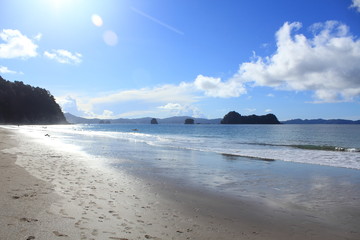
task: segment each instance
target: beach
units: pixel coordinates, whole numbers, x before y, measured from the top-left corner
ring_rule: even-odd
[[[1,181],[0,194],[0,220],[1,224],[0,239],[155,239],[331,239],[360,239],[360,233],[357,229],[360,220],[359,193],[354,193],[351,199],[342,205],[339,198],[339,202],[320,205],[327,200],[313,198],[311,207],[305,208],[305,205],[287,204],[266,201],[260,197],[253,199],[246,197],[231,198],[227,195],[175,183],[160,178],[142,177],[138,174],[130,174],[120,169],[114,170],[100,165],[97,159],[68,145],[55,145],[50,136],[45,136],[30,138],[14,129],[0,129],[0,177]],[[339,190],[330,184],[326,190],[333,193]]]

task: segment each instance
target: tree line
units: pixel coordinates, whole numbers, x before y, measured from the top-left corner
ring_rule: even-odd
[[[48,90],[41,88],[27,85],[20,81],[11,82],[4,79],[0,75],[0,124],[60,124],[67,123],[63,113],[60,107],[56,102],[53,96]]]
[[[224,117],[221,122],[221,124],[280,124],[280,123],[277,118],[274,114],[260,115],[262,116],[254,115],[244,116],[234,111],[232,111],[227,114]]]

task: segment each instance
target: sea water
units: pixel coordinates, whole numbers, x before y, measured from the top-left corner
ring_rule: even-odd
[[[166,183],[173,182],[181,186],[187,186],[219,192],[233,196],[264,198],[274,203],[287,199],[293,203],[319,205],[319,199],[332,203],[354,205],[357,210],[360,197],[360,125],[202,125],[190,125],[170,124],[166,125],[96,124],[94,125],[32,126],[21,126],[19,130],[32,134],[38,134],[42,138],[56,141],[76,146],[87,153],[99,158],[100,163],[115,170],[126,171],[139,177]],[[344,202],[344,198],[353,200]],[[329,191],[322,191],[328,187]]]
[[[153,152],[166,150],[171,152],[172,150],[197,151],[208,152],[230,156],[236,156],[271,161],[275,160],[349,168],[360,169],[360,125],[199,125],[182,125],[178,124],[156,125],[145,124],[141,125],[119,124],[97,124],[91,125],[48,126],[42,130],[63,141],[69,141],[84,148],[94,154],[101,152],[106,147],[107,153],[113,157],[117,155],[122,158],[131,153],[126,153],[126,145],[135,145],[137,150],[153,148]],[[42,129],[34,126],[27,129],[35,128]]]

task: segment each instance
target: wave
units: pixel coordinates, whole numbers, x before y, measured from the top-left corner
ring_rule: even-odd
[[[347,152],[360,152],[360,150],[359,148],[347,147],[335,146],[321,145],[301,144],[279,144],[259,143],[243,143],[241,144],[256,145],[261,146],[280,147],[287,147],[300,149],[307,150],[315,150],[328,151]]]
[[[288,145],[295,148],[296,148],[308,150],[315,150],[332,151],[349,152],[360,152],[360,149],[354,148],[350,148],[334,146],[325,146],[307,145]]]
[[[244,155],[238,154],[221,153],[221,155],[227,158],[235,158],[240,157],[254,159],[258,160],[271,162],[276,161],[276,159],[270,158],[257,157]]]

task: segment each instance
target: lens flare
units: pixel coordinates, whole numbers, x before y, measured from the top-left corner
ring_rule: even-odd
[[[106,30],[108,31],[105,31],[103,35],[103,39],[106,44],[110,46],[114,46],[117,45],[118,41],[118,37],[116,33],[110,30]]]
[[[103,21],[101,17],[99,15],[95,14],[94,13],[91,17],[92,22],[95,26],[100,27],[103,25]]]

